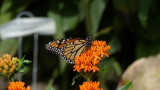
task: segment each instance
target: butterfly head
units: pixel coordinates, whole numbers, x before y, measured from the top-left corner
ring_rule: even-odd
[[[91,46],[92,38],[93,37],[89,35],[86,39],[86,46]]]

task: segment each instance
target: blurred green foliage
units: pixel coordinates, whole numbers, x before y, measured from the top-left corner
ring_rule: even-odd
[[[115,86],[118,82],[120,76],[126,68],[128,66],[135,60],[139,58],[154,55],[160,52],[160,24],[159,26],[160,20],[160,11],[159,7],[160,1],[156,0],[46,0],[48,1],[40,0],[28,0],[24,1],[20,0],[2,0],[0,3],[0,24],[3,24],[15,18],[17,14],[23,11],[31,11],[35,16],[52,17],[56,22],[56,29],[57,31],[55,35],[48,37],[40,36],[39,55],[39,81],[50,82],[49,87],[47,88],[53,87],[57,87],[61,90],[69,90],[69,88],[75,89],[77,85],[71,86],[72,79],[75,75],[75,72],[72,72],[72,65],[68,65],[68,64],[61,60],[57,60],[57,56],[54,54],[50,54],[46,52],[44,47],[46,43],[54,39],[65,37],[84,37],[88,35],[92,35],[94,39],[101,40],[106,40],[109,45],[111,45],[111,56],[107,60],[110,65],[109,71],[97,74],[97,79],[103,82],[102,87],[110,90],[115,89]],[[17,39],[11,39],[9,40],[0,40],[0,56],[4,53],[9,53],[13,55],[16,54],[17,48]],[[26,36],[24,46],[25,49],[24,54],[28,55],[28,56],[32,57],[32,52],[30,51],[32,48],[31,41]],[[48,76],[45,76],[47,72]],[[102,74],[104,74],[102,79]]]

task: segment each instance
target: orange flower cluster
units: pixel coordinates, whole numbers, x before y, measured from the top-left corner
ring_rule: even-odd
[[[29,86],[26,88],[24,87],[25,83],[23,82],[10,82],[10,85],[8,86],[8,90],[31,90],[30,86]]]
[[[99,88],[100,82],[95,82],[97,81],[94,82],[91,81],[87,82],[83,82],[83,84],[78,86],[80,87],[80,90],[102,90],[102,88]]]
[[[103,41],[93,41],[92,44],[92,46],[78,57],[75,57],[75,65],[73,66],[74,70],[72,71],[78,71],[78,72],[82,71],[86,72],[87,71],[91,71],[95,72],[99,70],[98,66],[97,68],[97,64],[98,64],[101,59],[102,61],[102,59],[104,55],[108,57],[109,57],[109,55],[108,51],[110,48],[110,46],[105,43],[107,42]]]
[[[18,65],[18,58],[16,57],[11,58],[11,55],[7,54],[5,54],[1,57],[3,58],[0,58],[0,73],[5,76],[8,77],[15,71]]]

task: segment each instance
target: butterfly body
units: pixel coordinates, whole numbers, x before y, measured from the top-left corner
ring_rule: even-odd
[[[64,60],[71,64],[74,64],[74,58],[77,56],[79,56],[86,50],[90,47],[92,40],[91,36],[89,36],[85,39],[77,38],[71,39],[73,38],[67,38],[69,39],[64,38],[56,40],[55,40],[51,42],[46,45],[46,49],[52,52],[53,53],[60,55]]]

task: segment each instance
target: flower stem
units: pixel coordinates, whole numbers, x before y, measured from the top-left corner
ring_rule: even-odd
[[[89,82],[87,81],[91,81],[89,77],[86,77],[86,81]]]
[[[14,82],[14,80],[15,82],[14,77],[13,77],[9,78],[10,83],[11,82]]]

